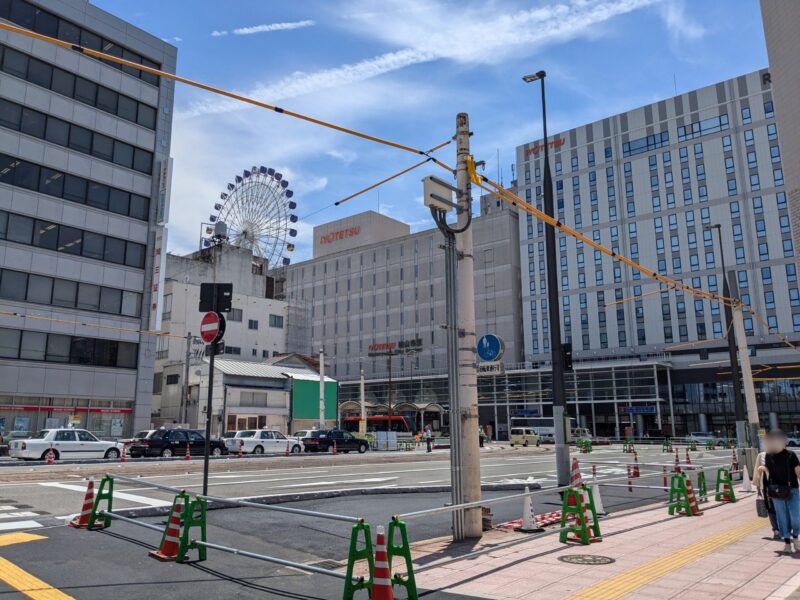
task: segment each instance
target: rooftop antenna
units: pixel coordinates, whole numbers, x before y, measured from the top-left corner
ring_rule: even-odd
[[[674,95],[676,96],[678,95],[677,88],[677,84],[676,75],[677,74],[673,73]]]
[[[515,168],[515,164],[513,163],[511,163],[512,182],[516,179]]]

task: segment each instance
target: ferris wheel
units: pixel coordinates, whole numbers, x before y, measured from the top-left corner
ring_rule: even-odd
[[[221,202],[215,203],[214,212],[210,217],[211,223],[224,223],[227,227],[227,242],[232,245],[251,250],[254,257],[261,259],[267,269],[289,265],[290,260],[286,255],[294,250],[294,244],[286,239],[297,237],[297,230],[290,226],[299,220],[291,211],[296,208],[296,202],[292,200],[293,192],[281,173],[272,168],[254,166],[235,176],[234,182],[227,185],[226,191],[220,194]],[[213,241],[204,238],[201,245],[208,247]]]

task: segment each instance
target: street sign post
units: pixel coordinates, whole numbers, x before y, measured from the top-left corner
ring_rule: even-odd
[[[479,339],[477,345],[477,352],[480,359],[485,362],[493,362],[500,361],[504,353],[504,345],[502,340],[499,336],[492,334],[486,334]]]

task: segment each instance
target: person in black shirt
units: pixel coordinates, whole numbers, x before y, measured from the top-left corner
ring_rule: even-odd
[[[765,465],[758,467],[759,471],[766,473],[769,495],[775,510],[780,534],[785,543],[784,552],[800,552],[800,542],[797,537],[800,533],[800,461],[795,453],[786,449],[786,438],[784,433],[778,429],[767,433],[769,451],[766,455]]]

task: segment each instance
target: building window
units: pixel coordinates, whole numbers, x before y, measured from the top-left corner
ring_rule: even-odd
[[[225,345],[224,350],[224,354],[235,355],[241,355],[241,347],[240,347]]]
[[[68,133],[68,142],[59,144],[85,154],[91,155],[124,167],[150,175],[152,171],[153,153],[121,141],[112,139],[82,127],[22,106],[4,99],[0,99],[0,125],[40,139],[47,139],[46,132],[54,126]],[[64,142],[63,138],[52,138],[47,140],[56,143],[54,139]],[[109,147],[111,155],[105,153]]]
[[[774,184],[776,186],[780,186],[784,185],[784,182],[782,169],[778,168],[773,170]]]
[[[0,45],[0,57],[3,71],[32,83],[99,109],[152,130],[156,128],[156,108],[138,101],[104,86],[96,84],[90,81],[6,46]],[[92,91],[86,94],[87,89]]]
[[[773,102],[770,100],[764,102],[764,106],[765,118],[772,118],[774,117],[774,113]]]
[[[178,374],[168,374],[166,377],[166,385],[175,385],[179,384],[180,380],[180,375]]]
[[[723,135],[722,141],[723,147],[723,151],[727,152],[732,150],[731,137],[728,135],[724,136]]]
[[[227,320],[233,322],[241,322],[243,317],[243,313],[241,309],[232,308],[228,315]],[[324,309],[324,304],[323,307]]]
[[[727,182],[728,195],[730,196],[734,196],[738,193],[737,190],[737,184],[735,179],[729,179]]]
[[[777,127],[775,123],[771,123],[767,125],[768,140],[773,141],[771,140],[776,140],[778,136],[777,131]]]
[[[746,147],[747,146],[752,146],[754,143],[754,134],[752,129],[748,130],[745,130],[743,134],[744,139]]]
[[[749,107],[744,107],[741,109],[742,119],[742,123],[745,124],[749,124],[751,121],[751,112]]]
[[[51,333],[44,333],[0,328],[0,354],[2,358],[78,364],[91,366],[133,369],[137,368],[138,344],[120,341],[73,336]]]
[[[248,329],[251,330],[258,330],[258,321],[256,320],[249,319],[248,322]]]
[[[284,318],[282,315],[278,315],[270,314],[269,317],[269,326],[275,328],[283,328],[284,324]]]
[[[145,245],[84,231],[78,229],[34,219],[26,216],[0,211],[0,238],[15,242],[39,247],[75,255],[82,255],[86,257],[142,269],[145,262]],[[87,240],[86,246],[82,243]]]

